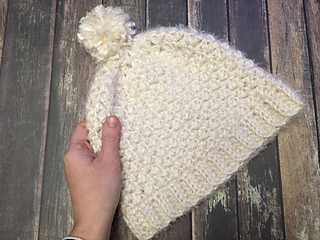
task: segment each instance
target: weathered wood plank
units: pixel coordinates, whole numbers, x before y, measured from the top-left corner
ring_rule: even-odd
[[[187,0],[147,0],[147,18],[146,20],[147,28],[161,26],[175,26],[181,24],[185,26],[187,25]]]
[[[193,28],[208,32],[213,34],[219,38],[228,41],[228,23],[227,0],[220,1],[222,0],[188,0],[188,25]]]
[[[67,236],[71,230],[73,224],[71,212],[72,210],[69,194],[63,170],[63,156],[66,149],[75,126],[80,120],[84,118],[84,107],[88,90],[89,83],[94,73],[94,64],[92,59],[79,44],[77,40],[78,23],[81,17],[82,17],[95,6],[101,4],[99,0],[93,1],[75,1],[77,0],[65,1],[59,0],[57,8],[57,16],[54,53],[53,62],[53,72],[50,99],[48,128],[46,149],[44,170],[45,174],[44,179],[41,214],[40,235],[40,239],[58,239]]]
[[[230,30],[230,40],[232,44],[245,53],[247,57],[252,59],[261,66],[269,70],[269,47],[267,19],[266,4],[265,0],[259,0],[254,2],[246,0],[237,0],[229,2]]]
[[[146,5],[145,0],[104,0],[103,3],[106,6],[119,6],[123,8],[125,12],[129,14],[131,21],[135,22],[136,26],[137,33],[146,29]],[[116,240],[120,239],[133,240],[137,239],[131,231],[126,224],[124,220],[121,216],[121,213],[117,211],[115,217],[113,224],[111,233],[110,240]]]
[[[285,222],[285,234],[287,239],[320,239],[320,191],[319,187],[320,183],[318,144],[311,79],[309,57],[307,45],[306,29],[302,1],[294,0],[284,0],[282,1],[268,1],[268,8],[270,24],[270,37],[272,60],[272,66],[273,72],[289,82],[300,93],[304,100],[305,106],[303,113],[293,120],[289,126],[280,133],[278,138],[279,144],[279,153],[283,195],[283,202]]]
[[[4,41],[4,37],[6,24],[7,15],[8,5],[8,0],[2,0],[0,3],[0,67],[1,69],[2,53],[3,45]]]
[[[277,157],[278,153],[277,148],[277,141],[272,141],[261,154],[250,161],[247,167],[237,174],[238,186],[238,198],[239,220],[239,233],[240,239],[284,239],[284,222],[282,212],[281,189],[280,184],[279,165]]]
[[[238,190],[239,239],[284,239],[281,194],[280,176],[277,143],[275,138],[274,141],[270,144],[241,171],[237,174]],[[229,1],[230,31],[230,40],[236,47],[246,53],[247,57],[255,60],[259,65],[268,69],[270,64],[267,13],[265,0],[254,1],[246,0]]]
[[[0,228],[1,238],[10,239],[37,239],[38,235],[43,169],[47,124],[53,44],[53,34],[55,19],[55,11],[56,1],[46,1],[31,0],[27,1],[9,1],[5,38],[5,45],[3,51],[3,59],[1,72],[0,91],[0,154],[1,158],[0,167]],[[4,4],[2,9],[4,12]]]
[[[307,37],[308,41],[310,58],[311,76],[312,83],[313,83],[316,112],[317,116],[318,136],[318,143],[320,140],[319,134],[320,124],[320,80],[319,82],[320,76],[320,27],[319,29],[320,23],[320,1],[304,0],[306,16],[307,30]]]
[[[230,181],[216,190],[210,198],[193,210],[192,219],[192,239],[197,240],[209,239],[211,240],[218,239],[216,240],[225,239],[238,239],[238,232],[237,209],[236,203],[237,198],[236,191],[236,180],[234,176]]]
[[[221,187],[206,201],[202,203],[192,211],[192,239],[198,240],[207,239],[238,239],[237,207],[236,202],[237,197],[236,190],[236,181],[234,177],[232,180],[225,185]],[[189,0],[188,3],[188,16],[189,26],[212,33],[221,39],[228,41],[228,24],[227,1]]]
[[[147,28],[157,27],[158,25],[165,26],[175,26],[181,24],[185,26],[187,25],[187,2],[184,0],[148,0],[146,5],[147,10],[146,14],[147,14],[146,24]],[[178,218],[176,222],[172,223],[166,231],[157,236],[152,239],[162,240],[185,239],[191,239],[191,213],[187,214],[181,218]]]

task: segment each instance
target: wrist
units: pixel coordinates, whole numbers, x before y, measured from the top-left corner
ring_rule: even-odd
[[[80,221],[75,223],[73,228],[70,234],[68,235],[71,237],[76,237],[80,238],[84,240],[104,240],[109,239],[111,228],[112,220],[110,223],[104,222],[106,223],[100,223],[92,221],[88,222],[86,221]]]

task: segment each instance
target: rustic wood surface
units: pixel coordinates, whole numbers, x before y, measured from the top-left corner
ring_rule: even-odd
[[[211,197],[171,225],[165,232],[153,238],[158,240],[248,239],[320,239],[320,176],[319,159],[320,47],[320,2],[313,0],[285,0],[281,1],[261,0],[112,0],[76,1],[2,0],[0,6],[0,239],[60,239],[67,236],[72,227],[72,208],[63,170],[63,156],[74,128],[79,121],[84,118],[84,107],[89,86],[95,70],[94,62],[76,40],[79,19],[95,6],[101,4],[124,7],[140,32],[161,25],[166,26],[185,25],[209,32],[234,45],[261,66],[274,73],[290,85],[301,95],[306,106],[301,114],[297,117],[256,157],[225,185],[218,188]],[[117,211],[113,225],[111,240],[132,240],[136,239]]]
[[[0,154],[1,158],[0,169],[0,237],[6,239],[38,239],[43,178],[43,169],[47,134],[48,112],[52,67],[53,41],[55,17],[55,2],[45,3],[41,1],[8,1],[8,10],[6,18],[6,24],[1,66],[0,95],[1,100],[0,105]]]
[[[288,239],[319,239],[320,219],[320,203],[319,152],[319,142],[317,124],[316,111],[314,99],[315,98],[313,89],[309,49],[307,37],[306,22],[303,2],[295,0],[286,0],[281,2],[270,1],[269,5],[270,35],[272,62],[272,68],[274,73],[284,79],[299,91],[305,102],[305,108],[303,113],[293,120],[289,128],[285,129],[279,135],[279,151],[282,186],[283,203],[285,222],[285,234]],[[314,43],[319,45],[319,41]],[[318,23],[309,23],[314,24],[320,25]]]
[[[8,1],[6,0],[4,0],[0,2],[0,65],[1,67],[2,53],[4,38],[5,30],[7,15]]]

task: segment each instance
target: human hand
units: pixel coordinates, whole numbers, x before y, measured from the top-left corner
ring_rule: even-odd
[[[85,120],[81,122],[77,125],[71,138],[69,146],[64,158],[64,169],[71,196],[73,208],[74,227],[69,236],[78,237],[87,240],[105,240],[109,238],[113,219],[120,196],[121,184],[121,167],[119,153],[120,123],[119,119],[114,116],[109,116],[103,126],[102,137],[102,148],[99,155],[95,154],[87,139],[86,124]]]

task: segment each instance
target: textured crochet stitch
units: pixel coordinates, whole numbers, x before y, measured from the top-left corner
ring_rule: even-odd
[[[129,17],[121,8],[104,7],[100,4],[80,20],[78,39],[97,62],[97,69],[89,94],[87,105],[87,127],[89,140],[96,154],[101,150],[101,130],[106,117],[112,114],[119,116],[122,126],[122,134],[120,142],[123,187],[120,202],[120,209],[127,224],[135,235],[140,239],[149,239],[168,226],[168,224],[189,210],[227,180],[250,159],[255,156],[302,107],[302,102],[294,92],[274,76],[255,65],[253,61],[248,59],[239,51],[209,34],[199,32],[193,29],[178,27],[159,27],[132,37],[134,23],[130,22]]]

